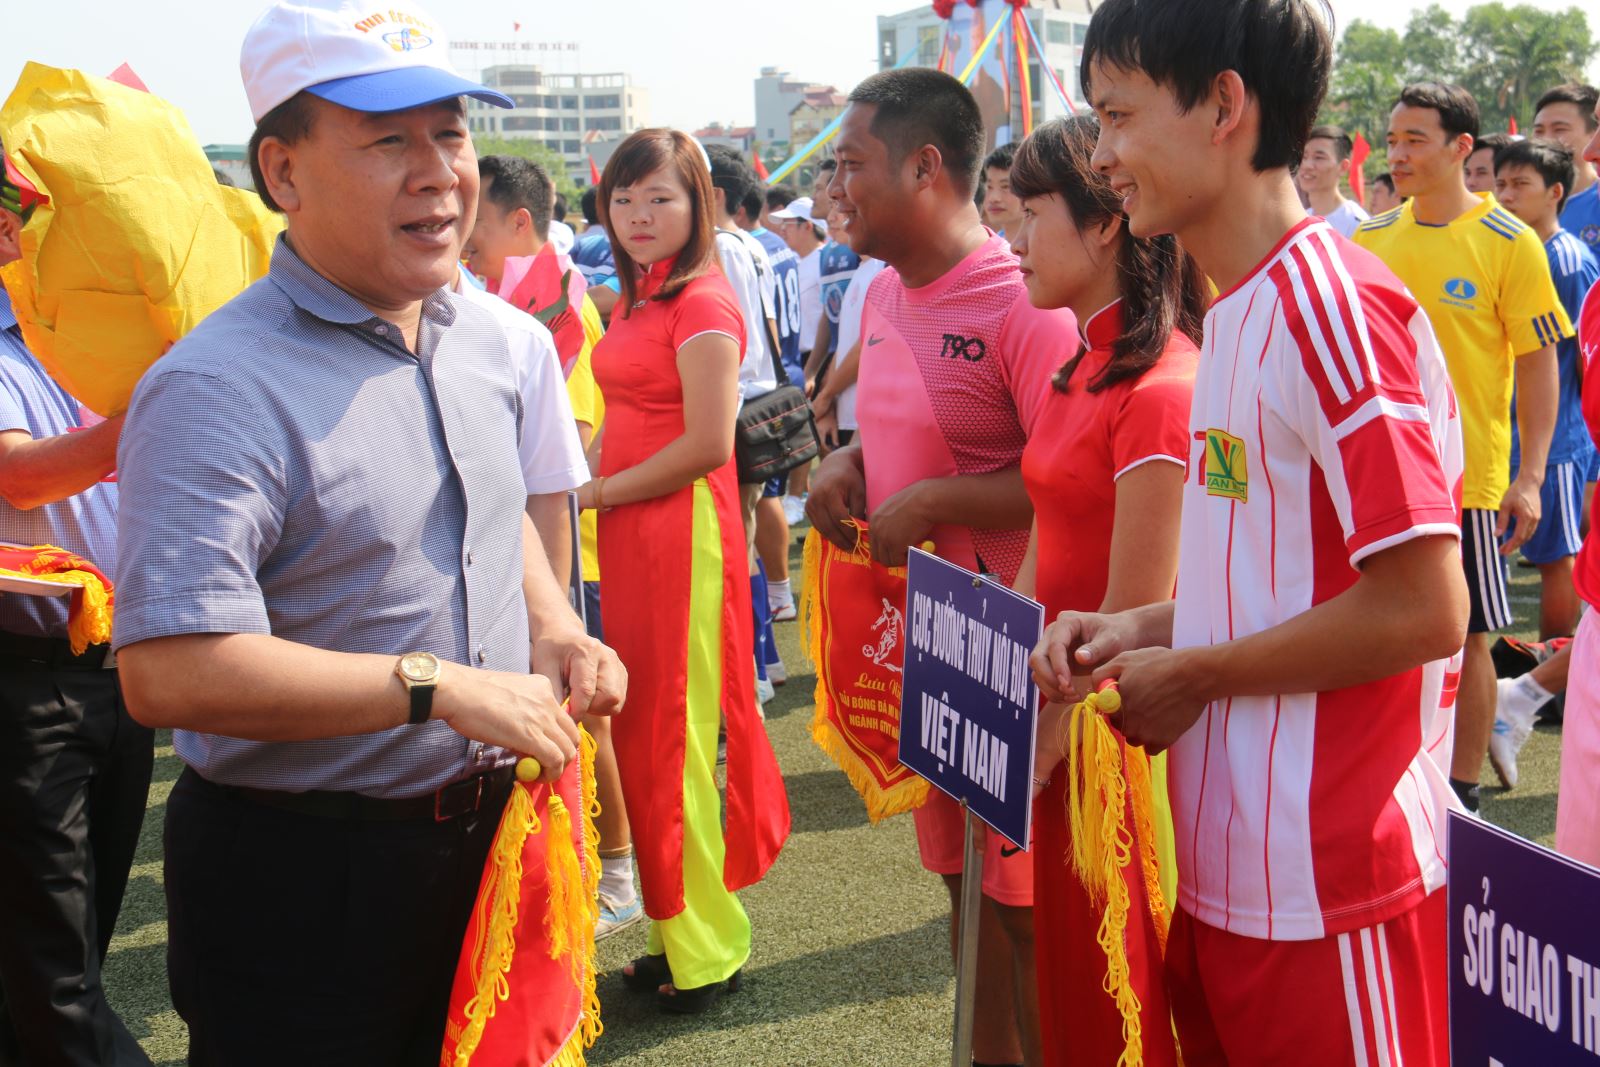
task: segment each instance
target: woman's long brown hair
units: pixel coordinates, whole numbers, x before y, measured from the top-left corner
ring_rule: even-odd
[[[600,180],[597,205],[607,232],[622,290],[622,315],[627,318],[638,299],[641,270],[627,251],[610,221],[609,207],[614,189],[634,186],[653,173],[669,166],[674,168],[691,201],[692,215],[689,237],[667,278],[650,299],[670,300],[692,280],[710,270],[716,259],[712,182],[702,149],[687,135],[669,128],[646,128],[628,136],[609,159]]]
[[[1099,133],[1099,121],[1091,115],[1052,120],[1038,127],[1017,150],[1011,173],[1011,191],[1021,199],[1060,195],[1073,224],[1081,230],[1119,217],[1123,229],[1117,254],[1118,291],[1123,303],[1123,333],[1114,342],[1110,361],[1086,387],[1092,394],[1120,381],[1137,379],[1157,363],[1175,329],[1198,344],[1202,341],[1204,316],[1210,301],[1209,286],[1195,261],[1170,234],[1145,239],[1131,235],[1120,198],[1113,192],[1107,179],[1092,166],[1092,159]],[[1054,380],[1057,389],[1067,391],[1081,353],[1059,368]]]

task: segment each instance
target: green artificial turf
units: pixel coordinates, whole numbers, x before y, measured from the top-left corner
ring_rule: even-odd
[[[620,966],[644,950],[645,925],[638,924],[601,943],[601,996],[605,1033],[589,1056],[590,1064],[623,1067],[896,1067],[948,1063],[953,974],[949,959],[946,896],[940,883],[919,867],[911,821],[903,816],[871,828],[859,799],[843,776],[808,738],[813,678],[800,653],[798,627],[791,623],[778,625],[779,645],[791,678],[767,707],[768,730],[786,779],[793,817],[793,835],[767,879],[741,895],[754,923],[755,942],[743,989],[698,1019],[659,1015],[651,998],[632,994],[621,985]],[[141,843],[105,974],[112,1003],[158,1065],[183,1063],[185,1028],[170,1006],[165,975],[165,916],[161,885],[160,837],[165,801],[181,766],[163,734]],[[1513,793],[1484,786],[1483,814],[1489,820],[1548,846],[1553,838],[1560,732],[1541,726],[1522,753],[1520,786]],[[1527,636],[1537,612],[1538,581],[1533,571],[1512,569],[1517,634]],[[1496,781],[1485,764],[1483,781]]]

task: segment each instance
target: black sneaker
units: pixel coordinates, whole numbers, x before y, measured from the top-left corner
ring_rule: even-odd
[[[1479,812],[1480,789],[1477,783],[1460,780],[1451,777],[1449,781],[1452,788],[1467,811],[1474,813]]]

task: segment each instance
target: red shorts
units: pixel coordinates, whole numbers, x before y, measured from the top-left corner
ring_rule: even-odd
[[[965,825],[960,805],[940,790],[930,787],[927,802],[913,812],[921,860],[925,869],[941,875],[960,875],[963,867],[965,842]],[[1031,907],[1033,903],[1033,860],[1031,854],[1018,849],[1000,835],[986,828],[986,842],[982,885],[984,894],[1000,904],[1017,907]]]
[[[1293,1065],[1297,1067],[1448,1067],[1447,968],[1447,919],[1445,891],[1440,888],[1412,910],[1377,925],[1313,941],[1270,941],[1233,934],[1199,922],[1180,909],[1173,920],[1167,952],[1167,978],[1175,1025],[1186,1067]]]

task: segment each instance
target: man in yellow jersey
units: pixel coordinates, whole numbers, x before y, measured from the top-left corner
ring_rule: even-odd
[[[1477,809],[1478,781],[1493,726],[1496,690],[1488,634],[1512,621],[1503,556],[1517,550],[1539,523],[1541,488],[1557,410],[1558,384],[1555,345],[1573,332],[1554,286],[1539,237],[1486,193],[1472,194],[1465,184],[1463,162],[1473,153],[1480,116],[1473,96],[1457,86],[1423,82],[1406,87],[1392,112],[1387,138],[1390,167],[1397,193],[1409,201],[1360,225],[1353,240],[1377,253],[1407,286],[1428,316],[1445,354],[1461,413],[1465,450],[1462,553],[1471,596],[1471,613],[1458,699],[1453,750],[1448,752],[1450,781],[1468,809]],[[1509,478],[1510,408],[1514,385],[1523,461],[1515,482]]]

